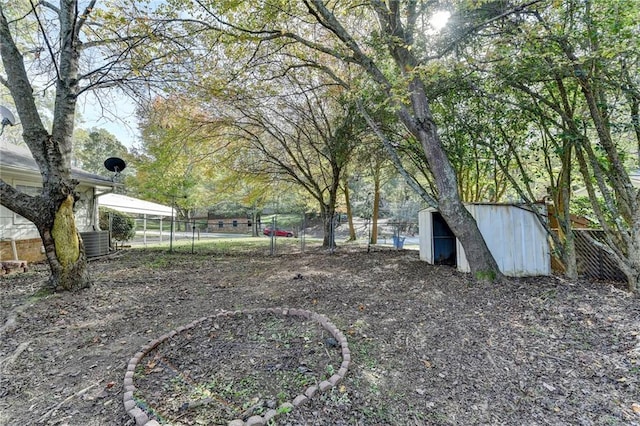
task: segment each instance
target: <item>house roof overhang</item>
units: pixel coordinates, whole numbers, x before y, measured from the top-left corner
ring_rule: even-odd
[[[0,143],[0,176],[3,174],[11,174],[21,178],[32,180],[41,180],[40,171],[28,148],[6,143]],[[123,185],[105,177],[85,171],[76,167],[72,167],[71,172],[73,178],[78,180],[82,184],[95,187],[101,191],[107,191]]]

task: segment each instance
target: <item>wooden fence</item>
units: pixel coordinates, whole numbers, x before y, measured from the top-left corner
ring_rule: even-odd
[[[589,239],[588,236],[598,241],[605,242],[604,231],[598,230],[574,229],[578,274],[582,277],[589,279],[599,280],[620,281],[627,281],[626,277],[608,253],[594,245]]]

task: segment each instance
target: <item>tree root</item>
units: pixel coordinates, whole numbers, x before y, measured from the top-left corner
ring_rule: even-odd
[[[13,309],[9,314],[4,324],[0,329],[0,336],[2,336],[16,327],[16,322],[17,316],[23,312],[27,308],[28,304],[22,304]]]
[[[32,341],[27,341],[19,344],[12,354],[8,356],[3,359],[0,359],[0,371],[4,372],[8,366],[15,362],[18,357],[27,349],[31,342]]]
[[[49,418],[52,414],[66,403],[76,397],[78,397],[84,394],[93,388],[99,385],[103,381],[100,379],[99,381],[71,395],[62,401],[58,403],[51,408],[44,414],[40,418],[37,423],[42,423]]]

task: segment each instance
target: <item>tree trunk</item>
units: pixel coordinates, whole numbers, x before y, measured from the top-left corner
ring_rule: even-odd
[[[336,248],[335,237],[335,226],[334,222],[335,210],[335,206],[331,205],[321,205],[321,215],[323,223],[323,229],[324,231],[322,248]]]
[[[380,206],[380,178],[377,173],[374,177],[374,189],[372,211],[372,216],[371,235],[370,244],[377,244],[378,232],[379,204]]]
[[[578,277],[575,243],[575,236],[572,228],[571,215],[569,206],[571,194],[571,166],[572,150],[571,146],[565,143],[565,154],[563,157],[563,168],[559,177],[560,187],[557,191],[558,195],[556,202],[556,210],[559,230],[564,235],[563,244],[563,252],[562,257],[565,268],[565,275],[571,279],[577,279]]]
[[[257,211],[254,206],[252,210],[252,236],[255,237],[259,236],[258,220],[258,216]]]
[[[320,206],[321,210],[324,227],[323,248],[327,248],[332,249],[336,247],[335,238],[335,234],[336,228],[334,219],[336,211],[337,195],[340,182],[340,169],[333,164],[332,171],[332,179],[328,189],[328,201],[324,201],[322,193],[319,193],[317,198],[320,202]]]
[[[90,287],[91,279],[88,272],[86,255],[83,242],[76,228],[73,210],[74,198],[69,194],[58,208],[53,219],[37,224],[43,243],[47,260],[51,271],[51,275],[47,285],[54,291],[76,291]]]
[[[77,183],[70,179],[61,178],[54,183],[51,181],[43,182],[43,189],[41,194],[37,196],[30,196],[22,193],[4,182],[0,181],[0,198],[4,206],[32,222],[40,234],[51,273],[48,286],[55,291],[74,291],[89,287],[91,282],[86,263],[86,257],[83,243],[76,227],[73,207],[75,202],[74,189]]]
[[[78,256],[75,261],[68,263],[64,263],[57,256],[55,249],[55,241],[50,236],[50,231],[43,236],[46,255],[51,271],[47,286],[56,291],[78,291],[90,287],[92,281],[87,268],[87,261],[83,243],[79,235],[77,235],[79,244],[77,252]]]
[[[625,270],[625,274],[627,278],[627,286],[628,290],[638,296],[640,295],[640,230],[636,227],[632,232],[632,249],[628,257],[630,267]]]
[[[418,77],[414,77],[409,85],[409,89],[413,114],[409,114],[406,109],[401,110],[400,116],[406,126],[417,138],[421,143],[430,169],[434,177],[438,192],[439,211],[464,249],[472,274],[476,279],[491,280],[501,278],[502,274],[492,254],[488,248],[474,218],[464,206],[460,198],[455,172],[441,142],[429,107],[424,85]]]
[[[627,248],[630,253],[625,257],[623,257],[610,248],[607,249],[607,244],[600,248],[608,252],[615,261],[620,269],[624,274],[627,279],[627,288],[629,292],[633,293],[636,297],[640,296],[640,230],[637,230],[629,235],[631,242]]]
[[[356,234],[354,225],[353,220],[353,214],[350,199],[350,193],[348,187],[348,183],[345,178],[344,187],[345,203],[347,212],[347,216],[349,229],[349,237],[348,241],[356,241]]]
[[[75,109],[79,91],[79,71],[81,44],[79,35],[96,1],[89,2],[85,11],[78,11],[78,2],[71,0],[61,1],[56,10],[58,37],[55,48],[51,52],[56,63],[55,98],[51,133],[45,128],[35,103],[34,92],[24,59],[14,40],[8,20],[0,6],[0,52],[5,75],[2,83],[10,90],[23,130],[23,138],[40,170],[43,189],[41,195],[33,197],[19,191],[0,179],[0,200],[3,205],[34,223],[41,236],[51,271],[49,285],[56,290],[78,290],[90,284],[83,244],[76,228],[73,207],[75,200],[74,192],[78,182],[71,178],[71,155],[75,117]],[[45,7],[52,7],[47,2]]]
[[[572,229],[569,229],[565,236],[563,251],[563,261],[565,268],[565,274],[568,278],[573,280],[578,278],[577,263],[576,251],[575,244],[575,235]]]
[[[77,291],[89,287],[92,282],[87,267],[87,262],[84,244],[76,226],[73,209],[76,199],[73,194],[77,182],[73,180],[62,178],[59,184],[51,182],[44,182],[45,187],[43,193],[44,199],[52,200],[50,209],[41,217],[34,217],[28,218],[34,222],[40,233],[51,272],[49,280],[49,287],[56,291]]]

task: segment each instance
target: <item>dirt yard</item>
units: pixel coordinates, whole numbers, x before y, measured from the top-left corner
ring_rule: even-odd
[[[123,406],[125,373],[130,359],[151,341],[201,318],[206,320],[163,341],[139,361],[133,379],[136,403],[161,424],[183,425],[226,424],[230,421],[277,409],[276,425],[640,425],[640,301],[610,283],[570,282],[553,276],[511,280],[498,284],[475,283],[448,267],[435,267],[420,261],[414,251],[339,249],[333,254],[310,249],[305,253],[267,256],[265,251],[174,253],[139,249],[124,251],[89,264],[97,283],[80,294],[46,294],[38,291],[48,272],[44,266],[34,266],[30,272],[0,278],[0,425],[135,425]],[[343,381],[291,410],[282,405],[337,371],[341,361],[335,340],[315,323],[262,312],[218,317],[219,312],[281,307],[299,308],[325,315],[347,338],[352,360]]]

